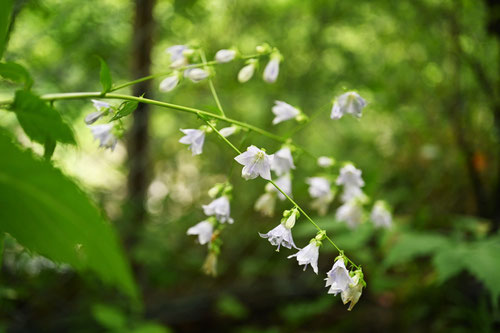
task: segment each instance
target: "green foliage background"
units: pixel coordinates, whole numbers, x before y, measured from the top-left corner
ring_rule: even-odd
[[[273,128],[271,108],[276,99],[298,106],[309,115],[321,108],[323,112],[293,138],[317,155],[330,155],[341,161],[353,161],[363,172],[366,193],[373,199],[386,199],[395,211],[394,229],[388,231],[374,230],[369,222],[352,232],[334,221],[334,210],[317,221],[364,270],[368,285],[355,309],[348,313],[337,297],[326,294],[323,278],[337,253],[326,244],[320,254],[320,276],[300,270],[284,250],[278,253],[256,234],[273,228],[279,218],[264,218],[253,211],[254,202],[264,189],[264,180],[244,181],[232,163],[233,153],[213,135],[207,137],[202,156],[194,157],[179,142],[181,128],[196,128],[203,123],[193,116],[158,108],[152,108],[150,169],[153,176],[147,199],[148,218],[137,245],[127,251],[127,262],[133,263],[134,278],[142,294],[143,308],[122,293],[124,289],[134,293],[120,245],[104,243],[118,269],[97,260],[81,273],[42,261],[36,253],[72,264],[72,260],[26,244],[11,230],[6,238],[0,290],[0,323],[5,331],[112,331],[163,332],[169,328],[174,331],[283,332],[406,331],[455,332],[492,332],[499,328],[500,239],[495,229],[499,222],[480,210],[470,170],[480,179],[492,210],[500,204],[494,197],[495,184],[499,183],[500,148],[493,113],[498,101],[500,64],[499,41],[486,29],[493,14],[486,2],[470,0],[366,1],[288,0],[222,1],[204,0],[176,1],[158,0],[154,12],[156,24],[151,72],[167,71],[170,60],[164,49],[175,44],[198,43],[211,59],[217,50],[235,46],[245,54],[254,53],[255,46],[265,42],[277,47],[284,56],[278,81],[270,86],[261,80],[262,69],[249,83],[239,84],[235,78],[243,63],[237,61],[216,67],[214,82],[227,115],[285,136],[295,125],[286,122]],[[130,74],[133,4],[127,1],[30,0],[14,2],[15,20],[3,61],[19,63],[29,70],[37,93],[101,91],[99,56],[107,62],[114,84],[134,79]],[[76,100],[54,103],[63,120],[58,125],[70,124],[74,133],[61,131],[67,142],[76,141],[77,145],[57,145],[52,162],[88,194],[124,240],[127,236],[125,199],[127,170],[125,145],[120,142],[114,152],[99,150],[82,119],[94,109],[89,101]],[[200,270],[207,251],[185,235],[187,229],[204,218],[200,205],[210,202],[206,190],[229,177],[234,187],[232,209],[235,224],[225,228],[217,278],[204,276]],[[156,79],[151,99],[215,111],[215,104],[206,83],[184,83],[169,94],[158,92]],[[328,119],[332,98],[354,88],[369,102],[362,118]],[[296,161],[293,194],[298,203],[307,207],[309,198],[304,180],[318,171],[313,160],[301,155]],[[23,145],[42,156],[45,136],[31,143],[20,127],[15,112],[0,111],[0,125]],[[275,152],[280,145],[252,133],[232,140],[239,147],[254,144]],[[0,82],[0,98],[13,98],[16,88],[32,85],[29,74],[7,79],[23,83]],[[316,231],[302,219],[293,230],[297,245],[303,246]],[[122,291],[97,280],[108,269]],[[12,219],[15,213],[3,209],[8,200],[0,200],[0,219]],[[47,163],[30,174],[53,173]],[[35,232],[36,224],[31,220],[20,232]],[[31,154],[19,151],[7,156],[4,148],[1,159]],[[132,117],[124,117],[124,128],[130,127]],[[3,186],[0,198],[12,198]],[[28,211],[34,201],[22,202]],[[277,211],[291,207],[283,202]],[[5,64],[0,73],[12,68]]]

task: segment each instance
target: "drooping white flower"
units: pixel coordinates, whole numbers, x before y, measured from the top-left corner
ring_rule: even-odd
[[[360,95],[355,92],[347,92],[338,97],[336,101],[334,102],[331,113],[331,119],[340,119],[343,115],[347,113],[359,118],[362,114],[362,109],[366,106],[366,102]]]
[[[93,105],[96,109],[98,111],[104,111],[104,109],[108,109],[112,106],[109,103],[93,99],[92,98]]]
[[[300,115],[301,111],[287,103],[282,101],[276,100],[274,106],[272,107],[272,111],[275,116],[275,117],[272,122],[274,126],[275,125],[281,122],[291,119],[293,119]]]
[[[240,83],[244,83],[250,80],[253,76],[255,71],[256,63],[255,61],[251,61],[240,70],[238,74],[238,80]]]
[[[349,163],[341,168],[340,173],[336,181],[336,185],[343,185],[349,187],[363,187],[365,184],[361,176],[362,172],[353,165],[353,164]]]
[[[184,71],[184,76],[188,78],[193,82],[196,83],[201,81],[207,78],[209,75],[208,71],[205,70],[200,68],[189,68]]]
[[[252,145],[246,149],[248,150],[239,155],[234,158],[239,163],[244,166],[242,170],[242,177],[247,180],[256,178],[260,176],[264,179],[271,180],[271,164],[273,159],[273,155],[268,155],[262,150]]]
[[[254,208],[255,210],[259,212],[263,215],[265,216],[272,217],[274,214],[275,207],[276,201],[276,193],[274,192],[267,192],[267,191],[259,197],[255,203]]]
[[[189,48],[185,45],[175,45],[166,49],[166,52],[170,54],[171,59],[169,59],[173,62],[174,62],[179,59],[184,57],[183,52]]]
[[[99,119],[104,115],[104,112],[97,111],[89,114],[84,118],[85,123],[88,125],[90,125],[97,121]]]
[[[292,235],[291,228],[287,228],[282,222],[279,225],[267,233],[265,234],[259,233],[260,237],[268,239],[273,246],[277,246],[277,251],[279,251],[281,245],[289,249],[294,248],[298,249],[294,243]]]
[[[179,129],[186,135],[179,140],[180,143],[190,145],[189,148],[192,152],[192,156],[198,155],[202,153],[205,136],[205,131],[197,129]]]
[[[279,53],[275,53],[271,55],[271,58],[264,70],[263,77],[264,81],[268,83],[274,83],[277,79],[279,72],[279,68],[281,57]]]
[[[203,245],[207,243],[211,240],[213,232],[213,224],[207,220],[203,220],[205,221],[200,222],[194,226],[189,228],[187,231],[187,235],[198,235],[198,240],[201,245]]]
[[[208,216],[215,216],[219,222],[223,223],[227,222],[231,225],[234,221],[230,216],[230,205],[229,200],[226,196],[222,196],[210,202],[210,204],[202,206],[204,213]]]
[[[317,210],[319,215],[324,216],[327,212],[329,207],[335,196],[333,192],[330,192],[327,194],[313,199],[310,204],[311,208]]]
[[[162,80],[159,86],[159,90],[163,92],[167,92],[171,91],[178,85],[179,81],[179,75],[177,72],[173,72],[175,73],[171,75]]]
[[[343,258],[338,258],[335,262],[331,270],[327,274],[326,283],[326,287],[330,287],[328,293],[336,295],[341,292],[345,291],[353,281],[350,275],[348,270],[346,269],[345,264]]]
[[[346,303],[351,302],[350,306],[348,307],[348,311],[351,311],[352,309],[359,300],[362,294],[362,290],[364,286],[364,284],[358,272],[355,272],[355,274],[353,278],[352,277],[353,282],[343,291],[341,293],[341,298],[343,302],[343,304],[348,304]]]
[[[385,203],[381,201],[376,201],[372,209],[371,215],[371,219],[376,227],[389,228],[391,227],[392,223],[392,216]]]
[[[291,177],[290,173],[286,173],[275,180],[276,185],[285,193],[289,196],[291,197],[292,195],[292,186]],[[280,200],[283,201],[287,198],[280,192],[270,183],[269,183],[267,184],[266,185],[266,191],[268,187],[273,191],[277,193]]]
[[[335,164],[335,160],[333,158],[325,156],[322,156],[318,158],[317,162],[318,166],[319,166],[323,168],[327,168],[332,166]]]
[[[289,258],[296,257],[299,265],[304,265],[304,272],[308,264],[310,264],[314,272],[318,275],[318,268],[317,264],[319,255],[319,243],[315,241],[311,241],[307,246],[301,249],[295,254],[287,257]]]
[[[98,139],[100,142],[99,147],[103,147],[111,149],[113,151],[117,143],[117,139],[113,133],[113,124],[104,124],[100,125],[94,125],[88,126],[90,129],[94,137],[94,140]]]
[[[108,112],[111,107],[108,103],[101,101],[92,99],[93,105],[96,109],[97,111],[91,113],[86,116],[84,120],[87,125],[90,125],[94,123]]]
[[[355,199],[362,202],[366,200],[367,198],[363,191],[359,187],[353,186],[344,186],[341,198],[342,203],[346,203]]]
[[[290,148],[285,146],[279,150],[275,154],[274,152],[274,157],[271,165],[271,169],[276,172],[277,175],[280,176],[290,172],[291,169],[296,169],[294,164],[293,159]]]
[[[215,56],[215,60],[219,63],[226,63],[231,61],[234,59],[236,55],[236,50],[222,49],[218,51]]]
[[[342,222],[346,222],[350,228],[354,228],[362,222],[363,212],[362,208],[359,203],[355,200],[348,201],[350,202],[345,203],[338,208],[336,214],[336,219]]]
[[[175,45],[168,48],[167,48],[166,52],[170,54],[170,59],[171,61],[170,68],[174,68],[177,69],[187,65],[188,64],[188,60],[184,53],[188,52],[190,49],[185,45]]]
[[[234,126],[229,126],[231,127],[226,127],[219,130],[219,132],[222,136],[227,137],[228,137],[234,134],[238,131],[238,127]]]
[[[306,183],[310,186],[308,190],[311,197],[316,198],[323,197],[331,194],[330,181],[327,179],[323,177],[310,177],[306,179]]]

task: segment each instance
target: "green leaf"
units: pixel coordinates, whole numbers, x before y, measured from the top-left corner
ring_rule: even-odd
[[[449,242],[447,238],[441,235],[428,233],[419,233],[413,232],[411,233],[406,233],[400,234],[396,244],[390,250],[384,262],[385,267],[392,267],[392,266],[410,261],[416,257],[431,254],[440,249],[449,245]]]
[[[17,116],[18,121],[27,135],[34,141],[44,144],[49,140],[56,142],[75,144],[74,134],[68,124],[64,122],[59,113],[36,95],[28,91],[20,90],[16,92],[13,109]]]
[[[438,283],[441,283],[461,272],[466,266],[465,256],[466,258],[468,254],[468,250],[466,245],[462,244],[450,244],[450,246],[442,249],[435,254],[433,258],[433,264],[438,274]]]
[[[125,331],[127,323],[126,318],[122,311],[114,307],[102,304],[96,304],[92,306],[92,313],[97,322],[107,329],[112,330],[121,331]]]
[[[8,33],[13,5],[13,0],[1,0],[0,3],[0,60],[2,57],[4,51],[6,47],[8,37]]]
[[[105,221],[95,206],[76,184],[45,160],[34,156],[30,151],[23,151],[12,142],[5,132],[0,130],[0,149],[2,156],[0,163],[0,232],[5,232],[16,238],[18,242],[27,248],[58,262],[68,263],[80,271],[92,270],[104,281],[119,288],[136,299],[137,293],[128,264],[119,245],[117,238],[109,222]]]
[[[140,102],[134,101],[127,101],[122,104],[122,105],[115,115],[114,115],[110,121],[113,121],[124,117],[129,115],[130,114],[135,111],[139,103]]]
[[[33,81],[30,75],[26,69],[22,66],[16,63],[10,62],[0,63],[0,75],[5,79],[13,82],[18,83],[24,84],[25,89],[30,89],[33,83]]]
[[[102,94],[106,93],[110,91],[112,86],[112,79],[111,74],[109,68],[106,63],[103,59],[99,57],[100,63],[101,64],[100,71],[100,80],[102,87]]]
[[[44,146],[44,155],[45,159],[50,160],[55,150],[56,144],[57,143],[53,140],[49,138],[48,138]]]

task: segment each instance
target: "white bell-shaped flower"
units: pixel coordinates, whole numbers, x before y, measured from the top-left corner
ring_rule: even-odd
[[[226,63],[231,61],[234,59],[236,55],[236,50],[222,49],[218,51],[215,56],[215,60],[219,63]]]
[[[377,227],[386,228],[390,228],[392,224],[392,216],[385,203],[381,201],[377,201],[374,205],[371,212],[371,219],[375,226]]]
[[[308,190],[311,197],[316,198],[323,197],[331,194],[331,189],[329,180],[323,177],[310,177],[306,179],[306,183],[310,186]]]
[[[263,215],[266,216],[271,217],[275,214],[274,213],[276,202],[276,193],[274,192],[266,192],[260,196],[257,200],[254,205],[254,209],[259,212]]]
[[[362,114],[362,109],[366,106],[366,102],[358,93],[354,92],[347,92],[338,97],[336,101],[334,102],[331,113],[331,119],[340,119],[343,115],[347,113],[359,118]]]
[[[320,216],[324,216],[328,211],[328,209],[332,201],[334,200],[335,196],[333,192],[330,192],[327,194],[313,199],[310,204],[311,208],[317,210]]]
[[[350,275],[348,270],[346,269],[345,264],[343,258],[338,258],[335,262],[331,270],[327,274],[326,283],[326,287],[330,287],[328,293],[336,295],[346,290],[353,281]]]
[[[241,69],[238,74],[238,80],[240,83],[244,83],[250,80],[253,76],[255,71],[256,64],[257,63],[253,61],[249,63],[242,68]]]
[[[263,78],[267,83],[273,83],[277,80],[279,73],[279,68],[281,57],[279,54],[272,54],[270,60],[264,69]]]
[[[209,73],[205,70],[200,68],[189,68],[184,71],[184,76],[191,80],[192,82],[197,83],[209,77]]]
[[[344,186],[341,198],[342,203],[346,203],[348,202],[356,199],[360,201],[365,201],[367,197],[361,189],[361,188],[354,186]]]
[[[275,116],[275,117],[272,122],[274,126],[275,125],[281,122],[291,119],[293,119],[300,115],[301,111],[287,103],[282,101],[276,100],[274,106],[272,107],[272,111]]]
[[[93,125],[89,126],[95,141],[97,138],[100,142],[99,147],[109,148],[113,151],[117,143],[117,139],[113,133],[113,124],[104,124],[100,125]]]
[[[352,200],[346,203],[345,203],[338,208],[336,214],[336,219],[339,221],[344,222],[352,229],[358,226],[362,221],[363,215],[363,211],[361,206],[356,200]]]
[[[231,127],[226,127],[219,130],[219,132],[222,136],[227,137],[228,137],[234,134],[238,131],[238,127],[234,126],[229,126]]]
[[[358,273],[355,273],[354,277],[352,278],[353,282],[343,291],[341,293],[341,298],[343,302],[343,304],[351,303],[349,307],[348,306],[348,311],[351,311],[352,309],[359,300],[362,294],[362,290],[364,286],[364,284]]]
[[[215,216],[219,222],[223,223],[227,222],[231,225],[234,221],[230,216],[230,205],[229,200],[227,196],[222,196],[212,201],[209,205],[203,205],[202,207],[206,216]]]
[[[94,123],[107,113],[108,113],[111,106],[110,104],[105,102],[93,99],[92,100],[93,106],[95,107],[97,111],[91,113],[86,116],[84,120],[87,125],[90,125]]]
[[[234,158],[240,164],[244,166],[242,170],[242,177],[247,180],[256,178],[260,176],[264,179],[271,180],[271,164],[273,159],[273,155],[268,155],[262,150],[252,145],[246,149],[248,150],[239,155]]]
[[[205,131],[197,129],[179,129],[186,135],[179,140],[180,143],[190,145],[189,148],[192,152],[192,156],[198,155],[202,153],[205,136]]]
[[[290,173],[286,173],[275,180],[276,185],[286,194],[291,197],[292,195],[292,186],[291,177]],[[278,194],[278,198],[282,201],[283,201],[287,198],[279,191],[270,183],[266,184],[266,191],[268,187],[270,188]]]
[[[290,258],[296,257],[299,265],[304,265],[304,272],[308,264],[310,264],[314,272],[318,275],[318,264],[317,264],[319,256],[319,243],[315,241],[311,241],[308,245],[300,250],[295,254],[287,257]]]
[[[289,249],[294,248],[298,249],[294,243],[292,235],[291,228],[287,228],[282,222],[279,225],[267,233],[265,234],[259,233],[260,237],[268,239],[273,246],[277,246],[277,251],[279,251],[281,245]]]
[[[284,147],[274,153],[274,157],[271,165],[271,169],[276,172],[277,175],[280,176],[290,172],[291,169],[295,169],[295,166],[293,160],[292,154],[290,148]]]
[[[323,168],[328,168],[334,165],[335,164],[335,160],[333,158],[325,156],[322,156],[318,158],[317,161],[318,166],[322,167]]]
[[[108,109],[112,106],[109,103],[93,99],[91,100],[94,107],[95,107],[97,111],[103,111]]]
[[[169,92],[171,91],[178,85],[179,81],[179,75],[176,71],[175,73],[167,77],[163,80],[161,82],[159,86],[159,90],[163,92]]]
[[[166,49],[166,52],[170,54],[171,59],[169,59],[173,62],[179,59],[184,57],[184,56],[183,52],[189,48],[185,45],[175,45]]]
[[[207,243],[211,240],[213,232],[213,224],[206,220],[201,222],[200,222],[194,226],[189,228],[187,231],[187,235],[196,235],[198,236],[198,240],[201,245],[203,245]]]
[[[340,173],[336,181],[336,185],[343,185],[347,187],[358,187],[358,188],[362,187],[366,184],[361,177],[362,172],[353,165],[353,164],[349,163],[341,168]]]

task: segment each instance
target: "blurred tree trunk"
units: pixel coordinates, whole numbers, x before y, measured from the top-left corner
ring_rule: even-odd
[[[139,104],[138,108],[133,114],[133,123],[128,134],[128,166],[129,164],[127,209],[125,236],[127,247],[130,248],[136,244],[139,234],[146,219],[145,201],[149,182],[149,135],[148,130],[150,109],[148,104]],[[151,56],[153,29],[154,31],[153,9],[155,0],[135,0],[135,15],[133,35],[132,54],[132,77],[137,78],[150,75]],[[150,92],[150,81],[145,81],[133,86],[133,95],[138,96],[144,94],[147,96]]]

